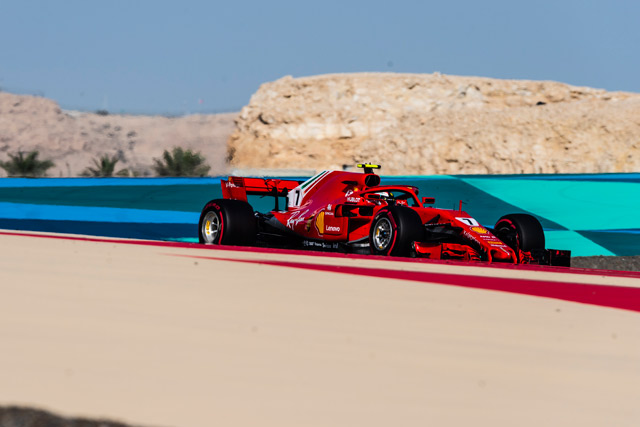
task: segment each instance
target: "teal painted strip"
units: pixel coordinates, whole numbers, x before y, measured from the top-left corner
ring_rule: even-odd
[[[463,175],[381,175],[382,178],[393,179],[422,180],[447,178],[454,179],[476,179],[507,180],[511,179],[516,180],[547,180],[551,181],[562,180],[595,181],[640,182],[640,173],[604,173],[602,174],[518,174],[486,175],[473,174]]]
[[[636,255],[640,254],[639,246],[640,244],[640,230],[582,230],[577,232],[585,237],[585,238],[609,249],[617,255]]]
[[[77,206],[87,206],[185,211],[195,212],[200,210],[208,200],[222,197],[220,185],[184,185],[180,184],[163,186],[155,185],[104,186],[53,187],[0,188],[0,201],[16,203]]]
[[[640,182],[640,173],[604,173],[602,174],[516,174],[494,175],[453,175],[456,177],[462,179],[473,179],[477,178],[486,179],[493,179],[506,180],[510,179],[521,180],[547,180],[551,181],[562,180],[595,181],[608,181],[631,182]]]
[[[432,180],[448,180],[446,179],[456,180],[460,178],[458,176],[446,175],[380,175],[382,181],[388,180],[396,182],[397,181],[412,181],[416,182]],[[406,182],[405,185],[411,185],[411,182]]]
[[[427,180],[413,179],[397,179],[385,178],[384,184],[416,185],[420,191],[419,196],[435,197],[436,201],[434,207],[449,209],[458,209],[459,203],[462,199],[464,210],[483,225],[489,227],[493,227],[499,218],[506,214],[517,213],[531,213],[518,206],[511,204],[509,200],[502,200],[477,188],[461,179],[445,176],[443,180],[436,176]],[[546,218],[537,215],[545,229],[565,229],[561,225]]]
[[[464,181],[502,200],[508,200],[511,204],[560,224],[571,230],[584,230],[640,228],[640,183],[614,182],[600,182],[525,180],[506,180],[475,178]]]
[[[545,231],[546,248],[551,249],[571,250],[573,256],[611,256],[616,254],[605,247],[601,246],[576,232],[572,231]]]
[[[629,255],[640,254],[640,240],[638,234],[640,221],[640,174],[605,174],[599,175],[471,176],[382,176],[383,184],[415,185],[420,188],[420,195],[436,197],[436,208],[457,208],[460,199],[464,202],[463,209],[483,224],[490,227],[504,214],[522,212],[533,214],[541,220],[547,236],[548,248],[571,249],[575,256],[588,255]],[[193,242],[192,232],[182,234],[151,226],[158,223],[196,226],[200,210],[207,201],[221,197],[220,178],[46,178],[40,179],[0,178],[0,219],[29,228],[32,220],[40,221],[40,227],[59,227],[62,222],[105,223],[104,227],[94,230],[99,233],[118,222],[131,224],[130,230],[146,235],[150,238],[178,238]],[[255,210],[266,212],[274,207],[273,198],[249,197]],[[571,231],[556,231],[565,228]]]
[[[169,238],[165,240],[172,241],[180,242],[193,243],[198,243],[199,241],[197,237],[186,237],[182,238]]]
[[[30,220],[71,221],[110,222],[153,223],[198,224],[199,213],[154,210],[113,208],[45,205],[20,204],[0,202],[0,216],[4,219],[26,219]]]

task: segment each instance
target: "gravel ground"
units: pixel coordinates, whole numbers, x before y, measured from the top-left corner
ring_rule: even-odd
[[[598,269],[616,270],[627,271],[640,271],[640,256],[595,256],[591,257],[574,257],[571,261],[571,266],[574,267]]]

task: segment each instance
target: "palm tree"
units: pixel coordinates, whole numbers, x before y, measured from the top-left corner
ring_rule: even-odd
[[[98,159],[93,159],[94,167],[87,167],[81,174],[81,176],[90,177],[110,177],[114,175],[115,166],[121,158],[117,155],[110,156],[105,154]],[[129,170],[123,169],[117,172],[117,176],[127,176]]]
[[[40,177],[45,176],[47,170],[55,165],[51,160],[38,160],[39,151],[35,150],[26,154],[20,150],[17,155],[8,154],[11,160],[9,161],[0,161],[0,167],[4,169],[10,177]]]
[[[155,164],[153,167],[157,174],[161,176],[205,176],[211,167],[204,163],[206,159],[198,152],[194,153],[190,149],[184,150],[180,147],[175,147],[170,154],[167,150],[164,151],[162,160],[154,159]]]

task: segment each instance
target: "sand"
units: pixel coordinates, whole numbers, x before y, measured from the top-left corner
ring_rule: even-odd
[[[345,260],[159,246],[149,246],[0,234],[0,404],[25,404],[76,416],[105,417],[142,425],[180,426],[245,425],[279,426],[500,425],[538,426],[543,425],[639,425],[640,409],[640,313],[544,298],[482,290],[260,264],[198,258],[194,256],[240,259],[280,259],[374,267],[394,265],[373,260]],[[473,270],[447,265],[420,265],[420,269],[466,274]],[[640,286],[639,278],[618,279],[623,286]],[[600,275],[588,280],[607,282]]]

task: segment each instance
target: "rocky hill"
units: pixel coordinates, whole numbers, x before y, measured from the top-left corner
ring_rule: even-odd
[[[117,169],[126,168],[141,176],[153,175],[153,158],[160,158],[164,150],[179,146],[200,151],[206,158],[213,175],[226,173],[226,142],[234,127],[234,119],[238,113],[210,115],[194,115],[182,117],[106,115],[64,111],[53,101],[46,98],[0,93],[0,160],[7,160],[9,153],[38,150],[40,159],[52,159],[56,166],[48,171],[48,176],[77,176],[88,166],[93,166],[93,159],[105,154],[119,156],[121,160],[117,165]],[[0,176],[6,176],[5,170],[0,169]]]
[[[237,118],[235,131],[229,141],[229,155],[233,168],[305,168],[318,170],[341,167],[363,161],[380,162],[386,174],[468,174],[637,172],[640,168],[640,94],[613,92],[552,82],[508,80],[429,74],[362,73],[329,75],[301,78],[287,77],[262,85]]]
[[[293,169],[316,170],[337,168],[363,161],[382,162],[385,174],[560,173],[634,172],[640,171],[640,94],[613,92],[552,82],[504,80],[431,74],[359,73],[296,78],[287,77],[262,85],[239,114],[195,115],[182,117],[103,115],[62,110],[54,101],[39,97],[0,93],[0,160],[7,160],[10,152],[39,150],[41,159],[51,159],[57,165],[48,172],[48,176],[77,176],[99,156],[117,154],[121,160],[116,169],[127,168],[138,176],[153,175],[152,163],[165,149],[180,146],[202,152],[212,167],[210,175],[226,174],[229,169]]]

